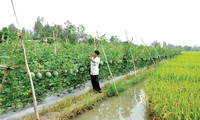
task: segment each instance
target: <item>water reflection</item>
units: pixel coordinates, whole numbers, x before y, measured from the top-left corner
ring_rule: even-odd
[[[110,98],[94,108],[94,109],[83,114],[74,119],[75,120],[144,120],[146,119],[145,115],[146,111],[145,102],[144,103],[145,98],[145,94],[143,88],[144,83],[139,83],[132,88],[123,93],[119,96]]]

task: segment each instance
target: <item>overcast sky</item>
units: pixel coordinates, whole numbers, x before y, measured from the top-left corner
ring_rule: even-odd
[[[63,24],[68,20],[77,25],[82,24],[86,27],[86,31],[91,34],[96,35],[96,31],[98,31],[100,35],[106,33],[107,36],[113,35],[117,35],[120,39],[126,39],[125,34],[125,29],[127,30],[129,38],[134,38],[134,43],[141,44],[141,37],[147,43],[157,40],[161,42],[165,41],[168,43],[179,45],[200,45],[200,1],[196,0],[13,0],[19,21],[20,27],[24,27],[30,29],[33,27],[37,17],[40,16],[45,18],[45,22],[59,24]],[[8,25],[12,23],[16,24],[15,18],[12,10],[11,1],[9,0],[1,0],[0,13],[0,28]]]

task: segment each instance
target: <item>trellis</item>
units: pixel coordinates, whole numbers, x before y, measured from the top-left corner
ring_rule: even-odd
[[[2,91],[5,80],[9,71],[12,70],[18,70],[18,68],[12,67],[10,66],[12,62],[13,57],[16,49],[17,49],[19,42],[23,43],[22,44],[23,56],[24,56],[25,66],[27,73],[29,77],[31,87],[33,98],[34,107],[35,115],[37,119],[37,120],[41,119],[39,117],[39,115],[37,107],[37,102],[36,98],[35,91],[32,78],[28,63],[27,59],[26,50],[24,43],[25,42],[21,39],[24,32],[23,28],[19,33],[18,38],[12,51],[10,57],[8,61],[7,66],[1,66],[2,69],[4,69],[4,72],[1,84],[1,87],[0,92]],[[19,23],[17,17],[17,16],[14,5],[13,0],[11,0],[13,10],[16,20],[18,27],[19,29],[20,27],[19,28]]]

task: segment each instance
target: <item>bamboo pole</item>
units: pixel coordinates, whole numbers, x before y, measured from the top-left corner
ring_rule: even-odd
[[[13,0],[11,0],[11,2],[13,10],[16,20],[18,27],[19,29],[20,27],[17,16],[14,5]]]
[[[4,33],[2,36],[2,45],[4,42]]]
[[[93,41],[94,39],[94,50],[96,50],[97,49],[96,44],[96,38],[94,37]]]
[[[17,70],[23,70],[21,68],[17,67],[10,67],[2,65],[0,65],[0,69],[4,69]]]
[[[65,35],[65,41],[67,44],[67,37]]]
[[[25,65],[29,78],[31,86],[33,98],[34,107],[36,119],[39,120],[40,120],[38,111],[37,107],[37,103],[36,98],[35,91],[32,78],[31,74],[27,60],[26,51],[23,40],[22,41],[22,46],[24,57]]]
[[[141,39],[143,44],[145,47],[145,48],[147,51],[149,55],[149,56],[153,62],[155,66],[155,62],[151,56],[151,55],[148,49],[147,50],[147,45],[145,43],[143,39]]]
[[[32,90],[33,97],[34,107],[36,118],[38,120],[40,120],[37,107],[37,103],[36,99],[35,92],[33,84],[32,78],[28,64],[26,54],[26,50],[24,46],[24,42],[22,40],[22,47],[24,56],[25,64],[26,69],[29,76],[30,81]],[[8,62],[8,65],[9,67],[12,60],[12,56],[13,56],[18,44],[18,43],[21,39],[22,33],[23,33],[23,29],[22,28],[20,35],[19,33],[18,39],[15,45],[14,49],[11,54],[11,56]],[[20,27],[19,28],[19,23],[17,17],[17,16],[14,5],[13,0],[11,0],[13,10],[16,20],[18,27],[19,29]],[[2,82],[3,84],[6,77],[8,70],[7,68],[6,71],[4,74]]]
[[[56,49],[56,39],[54,30],[53,29],[53,33],[54,43],[54,52],[56,56],[57,47]]]
[[[132,43],[133,39],[133,37],[130,44],[130,42],[129,41],[127,31],[125,30],[126,37],[128,42],[130,46],[130,48],[129,49],[131,54],[132,60],[134,71],[135,77],[136,75],[136,68],[133,54],[131,48],[131,43]]]
[[[107,64],[107,67],[112,78],[113,83],[116,91],[117,96],[118,94],[118,92],[115,81],[114,82],[114,78],[112,72],[110,68],[110,66],[108,62],[104,48],[102,43],[101,42],[101,46],[103,53],[105,59]],[[99,35],[97,31],[97,36],[99,39]]]

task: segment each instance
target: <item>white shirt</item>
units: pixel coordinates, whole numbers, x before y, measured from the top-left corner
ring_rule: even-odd
[[[99,75],[99,68],[100,58],[99,57],[93,58],[92,56],[92,59],[94,59],[94,62],[91,61],[90,65],[91,69],[90,72],[91,75]]]

